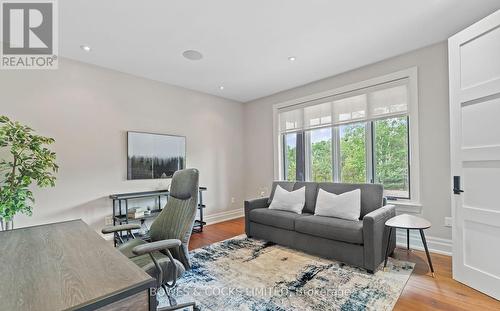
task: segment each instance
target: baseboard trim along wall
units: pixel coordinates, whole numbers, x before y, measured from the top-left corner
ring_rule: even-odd
[[[244,217],[244,209],[240,208],[236,209],[221,212],[207,215],[204,216],[204,220],[207,224],[207,225],[221,222],[234,219],[237,218]]]
[[[428,247],[430,252],[451,256],[452,256],[452,242],[450,239],[446,239],[429,236],[426,236]],[[410,230],[410,249],[422,250],[423,252],[424,248],[418,230]],[[396,240],[397,246],[406,249],[407,245],[407,239],[406,230],[401,230],[397,229]]]

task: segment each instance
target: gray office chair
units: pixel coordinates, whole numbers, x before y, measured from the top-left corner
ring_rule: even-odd
[[[151,243],[138,238],[135,238],[119,245],[118,249],[140,267],[157,280],[157,289],[163,288],[169,300],[170,306],[157,309],[162,311],[167,310],[174,310],[191,306],[196,310],[198,309],[194,302],[179,304],[169,295],[167,288],[175,286],[177,279],[181,277],[183,273],[191,268],[188,249],[188,245],[197,210],[199,172],[195,169],[185,169],[174,173],[172,180],[169,197],[166,205],[153,222],[150,229]],[[131,235],[131,230],[140,229],[140,224],[126,224],[103,228],[102,233],[113,233],[121,231],[128,231]]]

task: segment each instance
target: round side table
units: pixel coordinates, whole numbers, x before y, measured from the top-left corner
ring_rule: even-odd
[[[428,261],[429,266],[432,273],[432,277],[435,277],[434,271],[426,240],[425,238],[424,229],[427,229],[431,227],[431,223],[427,220],[420,217],[415,216],[406,214],[402,214],[394,217],[386,221],[385,224],[389,228],[388,241],[385,255],[384,268],[386,267],[391,236],[392,232],[396,229],[406,229],[407,233],[407,249],[410,250],[409,235],[410,230],[419,230],[420,234],[425,250]]]

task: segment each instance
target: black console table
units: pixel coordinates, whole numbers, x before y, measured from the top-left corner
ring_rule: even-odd
[[[137,192],[129,193],[113,194],[108,197],[112,199],[113,213],[113,225],[122,224],[128,224],[129,222],[140,221],[142,225],[147,219],[155,218],[162,210],[161,199],[164,196],[168,201],[169,191],[167,190],[155,190],[153,191]],[[158,205],[156,209],[150,210],[150,213],[138,218],[128,218],[129,202],[127,201],[131,199],[148,198],[152,198],[157,196],[158,200]],[[203,202],[203,192],[208,189],[205,187],[199,187],[198,205],[199,213],[199,219],[196,219],[192,231],[198,233],[203,231],[203,227],[206,223],[203,219],[203,210],[206,206]],[[118,236],[115,236],[115,243],[118,239]],[[121,233],[120,237],[123,239],[124,236]]]

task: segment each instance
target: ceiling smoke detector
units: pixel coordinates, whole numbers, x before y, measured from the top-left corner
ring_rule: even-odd
[[[193,50],[187,50],[182,53],[182,54],[186,59],[191,60],[199,60],[203,58],[203,56],[199,51]]]

